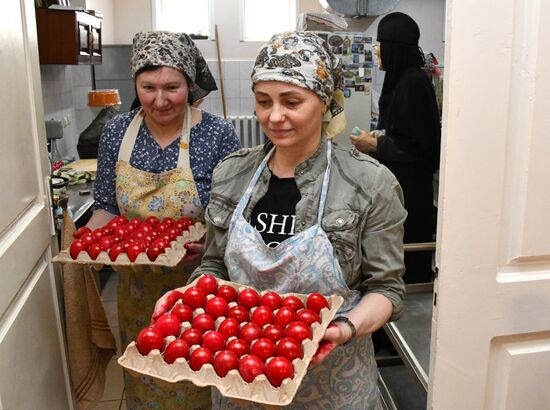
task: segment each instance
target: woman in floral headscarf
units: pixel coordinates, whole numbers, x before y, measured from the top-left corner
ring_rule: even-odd
[[[138,33],[134,38],[131,62],[136,91],[142,107],[117,116],[104,127],[98,153],[98,169],[94,195],[95,211],[88,225],[93,229],[103,225],[119,214],[132,218],[144,219],[149,216],[180,218],[184,216],[195,221],[204,221],[204,210],[209,202],[211,178],[214,166],[227,155],[239,148],[239,142],[232,126],[220,118],[192,107],[192,103],[216,89],[216,84],[198,48],[186,34],[156,31]],[[120,272],[117,297],[119,326],[122,347],[134,340],[140,330],[149,325],[151,312],[155,302],[161,295],[186,279],[197,265],[202,251],[202,243],[189,244],[186,263],[176,271],[154,272],[145,267],[139,272],[130,269]],[[209,409],[210,398],[208,389],[201,389],[189,383],[176,386],[146,378],[135,378],[125,373],[125,396],[128,409]]]
[[[304,378],[290,408],[303,409],[380,409],[376,366],[370,334],[401,314],[403,293],[403,224],[405,217],[400,187],[392,174],[375,160],[355,150],[333,144],[330,139],[344,129],[342,87],[342,80],[339,63],[321,38],[311,32],[290,32],[276,35],[260,50],[252,74],[253,90],[256,100],[256,115],[270,141],[264,145],[230,154],[214,171],[211,199],[206,215],[208,230],[203,261],[190,280],[205,272],[261,290],[270,289],[280,292],[336,294],[343,296],[344,302],[332,326],[327,329],[322,344]],[[222,396],[213,388],[213,409],[239,409],[244,404]],[[157,302],[155,315],[164,311],[166,298]],[[245,403],[244,408],[256,408],[254,403]]]

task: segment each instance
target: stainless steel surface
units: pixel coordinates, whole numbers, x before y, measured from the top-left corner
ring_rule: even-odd
[[[88,182],[84,184],[68,185],[66,189],[68,196],[68,202],[67,209],[70,215],[74,222],[78,221],[79,218],[92,206],[94,202],[93,195],[93,182]],[[81,194],[80,191],[86,192],[88,193]]]
[[[388,336],[404,362],[414,373],[418,381],[427,393],[428,386],[428,375],[430,348],[431,326],[433,295],[433,284],[406,285],[406,293],[404,303],[404,312],[402,317],[399,321],[386,324],[384,328]]]
[[[404,410],[427,410],[427,395],[424,389],[416,381],[412,372],[402,363],[398,365],[379,367],[379,381],[378,385],[381,392],[381,397],[386,408]],[[382,393],[382,389],[386,390]],[[386,402],[386,397],[389,397]]]
[[[385,382],[380,373],[378,373],[378,377],[377,382],[380,393],[382,404],[385,410],[398,410],[398,408],[393,397],[388,387]]]
[[[410,251],[420,251],[435,250],[436,248],[436,242],[427,242],[423,243],[419,243],[403,244],[405,252]]]

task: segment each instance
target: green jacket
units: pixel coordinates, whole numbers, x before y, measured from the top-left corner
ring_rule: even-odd
[[[331,172],[325,210],[321,225],[331,242],[349,288],[359,290],[362,294],[374,292],[385,295],[393,304],[392,321],[400,316],[403,304],[404,284],[402,278],[404,272],[403,251],[403,224],[406,217],[401,189],[393,174],[376,160],[355,150],[333,144]],[[228,229],[232,215],[251,178],[272,145],[261,146],[237,151],[227,156],[215,169],[213,174],[210,203],[206,211],[207,230],[204,255],[201,264],[192,274],[190,282],[200,274],[207,273],[228,280],[224,258]],[[295,176],[301,197],[296,206],[296,217],[295,234],[316,224],[320,190],[327,163],[326,156],[327,142],[323,137],[320,146],[311,157],[296,167]],[[253,192],[244,216],[248,221],[254,207],[267,191],[271,174],[266,166]]]

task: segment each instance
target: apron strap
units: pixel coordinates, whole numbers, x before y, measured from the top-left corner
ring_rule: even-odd
[[[256,171],[248,185],[235,210],[232,216],[232,224],[239,216],[243,215],[245,207],[248,203],[251,196],[252,192],[268,161],[274,152],[275,148],[276,147],[272,147],[259,166]]]
[[[118,160],[128,163],[130,162],[131,153],[132,153],[139,131],[142,122],[145,115],[142,108],[135,116],[128,127],[122,140],[118,155]]]
[[[324,175],[319,204],[318,217],[317,223],[320,224],[324,215],[325,205],[328,189],[331,167],[331,152],[332,148],[330,139],[327,142],[327,151],[326,155],[327,159],[327,168]]]
[[[192,118],[192,112],[190,104],[187,104],[187,108],[183,123],[181,136],[180,141],[177,167],[181,169],[191,168],[190,163],[189,149],[190,139],[190,133]]]

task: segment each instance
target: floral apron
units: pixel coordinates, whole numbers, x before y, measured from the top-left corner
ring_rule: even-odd
[[[116,166],[116,198],[121,214],[129,218],[137,217],[143,219],[150,215],[154,215],[160,218],[169,217],[178,218],[184,215],[195,221],[204,221],[204,213],[192,174],[188,150],[190,133],[191,109],[188,107],[182,129],[177,167],[172,170],[157,174],[136,169],[130,165],[130,159],[144,115],[142,110],[134,117],[127,130],[122,141]],[[169,290],[179,287],[186,282],[189,275],[199,264],[198,263],[181,265],[175,270],[169,269],[154,271],[145,266],[137,273],[132,267],[117,267],[119,280],[117,293],[118,313],[122,348],[135,339],[140,330],[149,325],[155,303],[162,294]],[[208,388],[200,388],[189,382],[171,384],[144,376],[137,378],[125,373],[125,396],[128,410],[147,409],[210,409],[210,392]]]
[[[334,250],[321,225],[327,193],[330,174],[331,142],[327,143],[327,168],[324,175],[316,224],[309,228],[287,239],[274,248],[267,247],[261,236],[245,219],[243,214],[258,180],[273,150],[266,157],[256,171],[248,187],[236,208],[230,224],[225,259],[230,280],[255,287],[260,290],[270,289],[281,292],[336,294],[343,296],[344,302],[338,313],[344,313],[350,310],[357,304],[361,297],[360,293],[347,287],[338,261],[334,256]],[[356,338],[346,345],[336,348],[323,362],[309,368],[292,403],[285,408],[294,409],[380,409],[381,405],[377,385],[377,370],[370,336]],[[214,409],[263,408],[256,404],[239,402],[222,396],[217,390],[213,389],[212,400]]]

